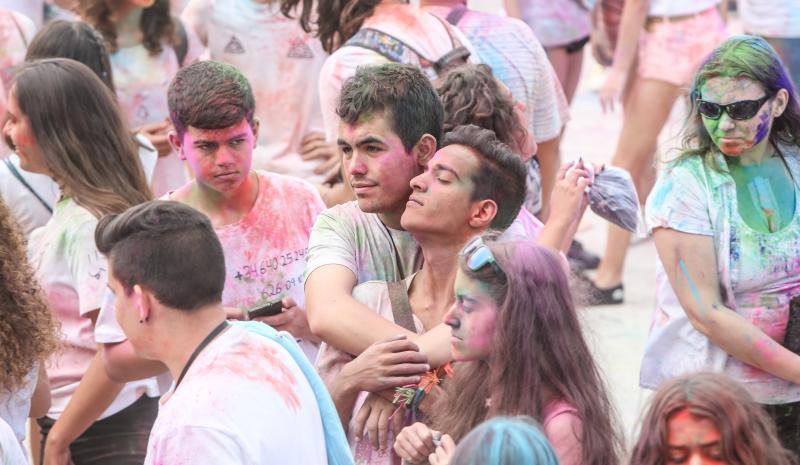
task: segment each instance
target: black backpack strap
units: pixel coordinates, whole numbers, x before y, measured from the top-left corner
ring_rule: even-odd
[[[24,178],[9,159],[7,158],[3,160],[6,166],[15,178],[36,198],[49,213],[53,213],[53,208],[42,198]]]
[[[432,65],[437,77],[441,77],[451,69],[467,63],[471,53],[461,42],[451,29],[455,25],[451,21],[451,19],[459,22],[468,9],[463,5],[461,5],[455,8],[448,14],[446,22],[437,16],[433,15],[436,19],[440,21],[445,29],[451,41],[452,49],[435,61]],[[462,11],[455,11],[459,9],[460,7]]]
[[[178,43],[174,46],[174,50],[180,67],[184,67],[184,62],[188,53],[188,39],[187,32],[184,25],[180,19],[174,17],[174,22],[176,30],[176,34],[178,38]]]
[[[447,22],[456,27],[460,21],[468,10],[465,4],[461,4],[452,9],[449,14],[445,18]]]
[[[410,304],[406,284],[404,280],[387,282],[389,297],[393,315],[394,323],[412,332],[416,333],[416,327],[414,323],[412,310]]]

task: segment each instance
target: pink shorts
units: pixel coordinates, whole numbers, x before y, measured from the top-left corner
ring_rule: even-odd
[[[726,26],[717,8],[714,7],[688,18],[684,17],[671,22],[668,17],[648,26],[639,39],[638,76],[643,79],[653,79],[663,81],[682,87],[690,84],[695,72],[703,62],[706,56],[727,38]]]

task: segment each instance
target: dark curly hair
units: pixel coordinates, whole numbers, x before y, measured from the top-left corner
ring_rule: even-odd
[[[365,19],[370,17],[374,12],[375,7],[380,4],[382,0],[281,0],[281,10],[284,15],[290,18],[295,18],[297,7],[303,2],[298,18],[301,26],[306,32],[313,33],[319,38],[325,51],[331,53],[352,37],[361,27]]]
[[[140,28],[144,36],[143,45],[149,51],[151,55],[155,55],[163,51],[163,43],[165,39],[169,44],[176,45],[180,42],[175,24],[170,14],[170,0],[156,0],[153,5],[143,10],[140,22]],[[118,51],[116,25],[112,19],[114,8],[111,4],[113,0],[84,0],[79,10],[83,19],[97,30],[103,37],[110,54]]]
[[[22,386],[26,377],[36,364],[45,361],[59,346],[57,322],[48,307],[43,293],[27,260],[25,240],[4,201],[0,197],[0,361],[3,370],[2,387],[12,391]]]
[[[483,128],[492,130],[500,141],[513,147],[516,145],[514,135],[528,130],[522,126],[514,114],[514,102],[509,94],[504,92],[489,66],[482,64],[465,64],[450,71],[442,78],[433,83],[444,107],[445,114],[444,129],[446,133],[461,125],[473,124]]]

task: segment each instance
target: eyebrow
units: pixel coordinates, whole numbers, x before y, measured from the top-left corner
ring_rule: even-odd
[[[453,169],[447,166],[440,163],[436,163],[432,168],[431,167],[432,171],[446,171],[451,173],[459,180],[461,180],[461,178],[457,172]]]
[[[193,143],[193,145],[202,144],[215,143],[219,143],[219,141],[211,139],[196,139]],[[236,139],[240,139],[246,137],[247,133],[245,132],[241,132],[243,133],[236,134],[224,140],[228,141]]]
[[[702,448],[708,448],[716,445],[720,445],[721,444],[721,440],[716,440],[706,443],[697,445]],[[692,446],[688,445],[668,445],[669,450],[670,449],[682,449],[689,448]]]

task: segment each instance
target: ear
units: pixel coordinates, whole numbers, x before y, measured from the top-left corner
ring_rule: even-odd
[[[145,289],[139,284],[133,286],[132,296],[132,300],[139,314],[139,322],[142,323],[148,322],[153,310],[154,297],[151,292]]]
[[[474,202],[470,215],[469,221],[469,225],[473,228],[481,230],[485,230],[490,227],[497,214],[498,207],[495,201],[490,199],[487,199]]]
[[[437,141],[431,134],[424,134],[417,143],[413,149],[413,153],[416,158],[419,165],[424,169],[428,164],[428,163],[435,153],[437,149]]]
[[[785,89],[780,89],[776,94],[773,101],[772,110],[772,114],[773,118],[778,118],[783,114],[785,110],[788,105],[789,99],[789,92]]]
[[[253,133],[254,141],[253,139],[254,149],[257,144],[260,125],[260,121],[257,117],[253,117],[251,125],[250,125]]]
[[[176,130],[172,130],[168,132],[168,137],[170,144],[181,160],[187,160],[182,150],[183,141],[183,137],[179,136]]]

